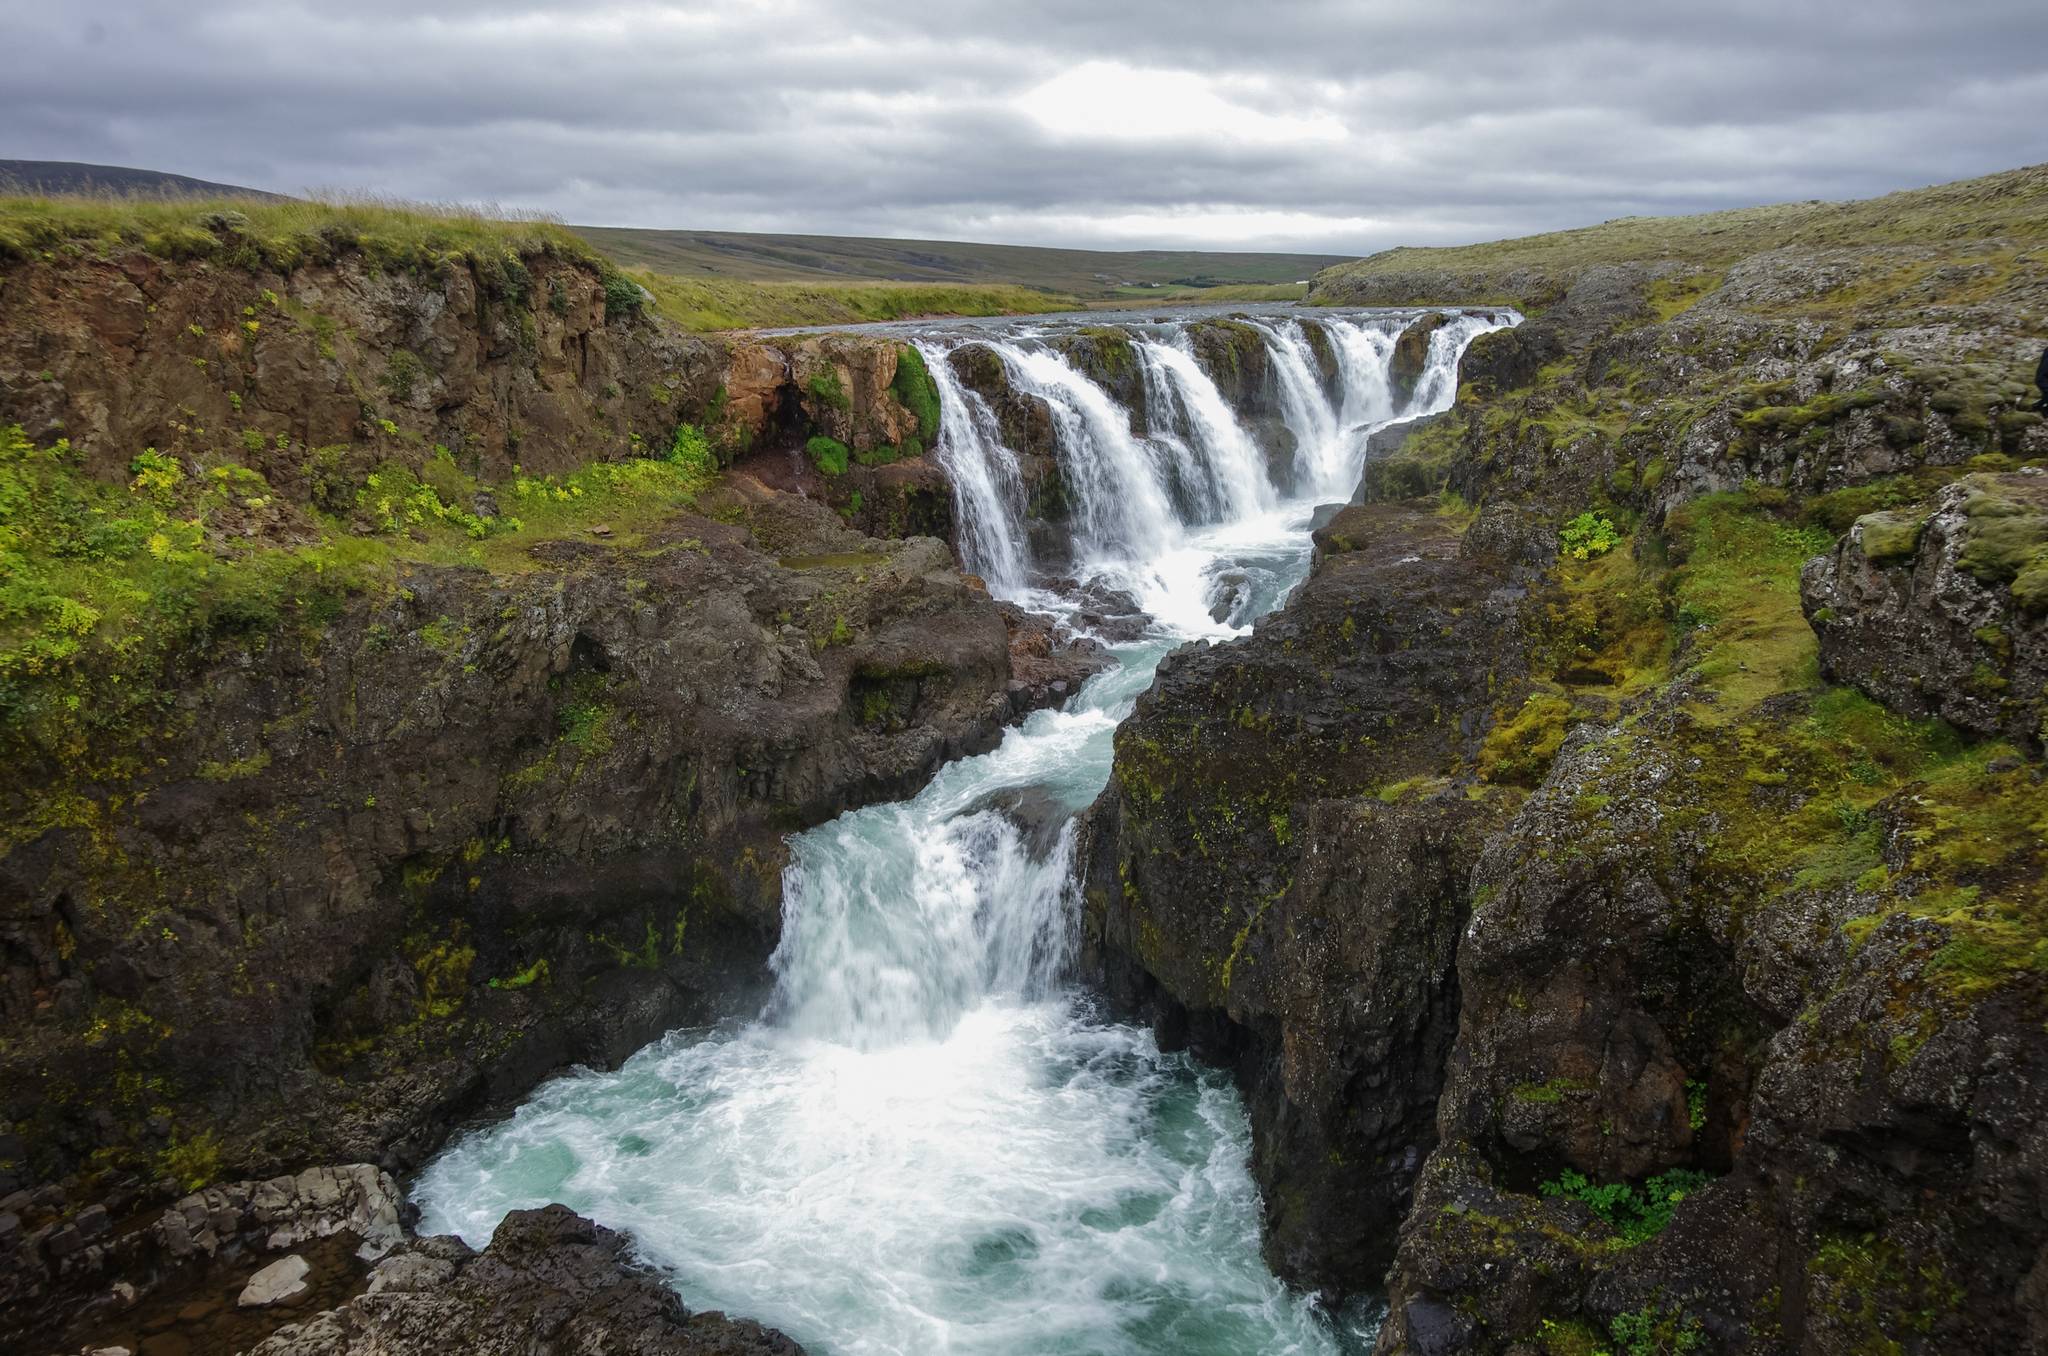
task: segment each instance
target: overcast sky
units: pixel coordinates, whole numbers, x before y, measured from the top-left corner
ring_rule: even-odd
[[[0,155],[150,167],[285,192],[334,188],[542,209],[580,223],[946,238],[1110,247],[1180,245],[1364,252],[1389,245],[1485,239],[1612,218],[1811,197],[1856,197],[2048,160],[2048,0],[1701,0],[1286,3],[1282,0],[950,0],[476,3],[438,0],[0,0]]]

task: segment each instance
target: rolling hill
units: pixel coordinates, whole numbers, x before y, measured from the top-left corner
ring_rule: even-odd
[[[916,281],[966,283],[1010,283],[1073,296],[1100,297],[1156,288],[1294,284],[1352,256],[1273,253],[1151,250],[1103,251],[944,241],[576,226],[571,228],[619,263],[684,278],[728,278],[761,281]]]

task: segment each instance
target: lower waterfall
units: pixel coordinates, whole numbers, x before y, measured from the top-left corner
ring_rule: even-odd
[[[1505,320],[1459,315],[1437,330],[1413,396],[1398,408],[1387,368],[1406,315],[1360,313],[1312,319],[1257,314],[1291,448],[1276,465],[1194,357],[1180,321],[1131,326],[1146,393],[1146,429],[1056,347],[1058,323],[1042,320],[917,338],[942,395],[938,458],[954,486],[960,553],[998,596],[1065,614],[1074,606],[1035,555],[1017,457],[984,400],[954,377],[947,352],[963,342],[994,348],[1014,390],[1047,402],[1071,509],[1071,558],[1057,562],[1062,578],[1130,594],[1152,621],[1064,709],[1036,712],[989,753],[950,764],[914,799],[851,812],[793,839],[772,1001],[758,1020],[737,1029],[672,1033],[609,1073],[579,1071],[544,1084],[509,1120],[455,1142],[415,1184],[424,1232],[456,1232],[480,1246],[507,1211],[558,1201],[631,1234],[693,1307],[721,1308],[781,1328],[816,1353],[1337,1353],[1369,1350],[1377,1319],[1368,1309],[1332,1314],[1281,1286],[1262,1260],[1246,1118],[1228,1075],[1159,1049],[1149,1031],[1105,1016],[1069,977],[1078,906],[1072,888],[1073,819],[1108,778],[1112,736],[1165,653],[1191,639],[1226,639],[1278,604],[1306,571],[1314,505],[1350,495],[1366,431],[1450,404],[1464,345]],[[1318,363],[1303,325],[1320,325],[1331,362]]]

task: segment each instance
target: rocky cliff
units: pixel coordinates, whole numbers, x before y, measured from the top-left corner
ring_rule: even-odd
[[[1332,1292],[1387,1294],[1381,1353],[2014,1351],[2048,1349],[2048,1088],[2038,627],[2039,477],[2048,431],[2022,404],[2048,306],[2038,250],[2048,172],[2033,170],[1885,201],[1611,227],[1460,251],[1400,251],[1318,279],[1325,300],[1517,304],[1530,322],[1472,344],[1458,409],[1384,447],[1351,511],[1323,529],[1312,579],[1249,639],[1175,657],[1118,738],[1116,775],[1091,814],[1084,884],[1096,972],[1176,1039],[1234,1063],[1251,1109],[1270,1256],[1286,1275]]]
[[[613,1062],[670,1027],[752,1010],[777,936],[784,835],[859,804],[911,794],[944,761],[986,747],[1048,688],[1014,681],[1006,617],[929,532],[947,518],[834,509],[729,466],[801,458],[821,439],[933,502],[922,452],[935,396],[913,353],[886,339],[806,338],[772,344],[681,335],[647,314],[636,287],[545,231],[541,238],[395,237],[328,231],[279,241],[221,215],[166,237],[65,235],[60,222],[0,238],[0,1033],[0,1302],[8,1341],[47,1331],[118,1277],[121,1256],[92,1231],[217,1180],[350,1159],[402,1170],[433,1150],[459,1118],[511,1101],[563,1064]],[[1018,642],[1046,665],[1044,636]]]

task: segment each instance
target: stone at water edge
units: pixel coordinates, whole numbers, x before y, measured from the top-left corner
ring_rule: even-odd
[[[238,1307],[255,1308],[293,1303],[305,1297],[311,1290],[306,1278],[310,1270],[309,1264],[300,1255],[292,1254],[261,1269],[248,1282],[237,1301]]]

